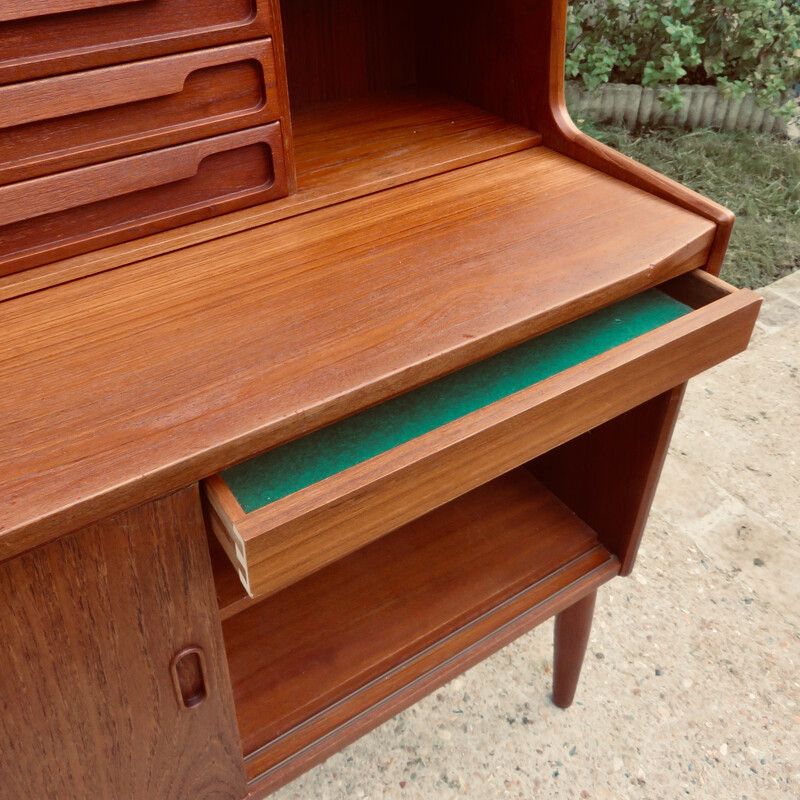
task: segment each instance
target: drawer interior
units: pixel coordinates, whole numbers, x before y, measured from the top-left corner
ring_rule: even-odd
[[[249,514],[283,498],[486,406],[680,317],[692,311],[689,306],[655,289],[635,296],[411,391],[224,471],[221,476],[243,513]]]

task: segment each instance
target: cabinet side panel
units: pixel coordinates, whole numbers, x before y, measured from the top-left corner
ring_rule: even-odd
[[[528,467],[536,477],[596,531],[602,544],[618,557],[621,563],[620,575],[628,575],[632,570],[660,476],[684,393],[685,384],[654,398],[568,442],[531,462]]]
[[[245,793],[241,751],[196,486],[78,532],[0,566],[0,784],[4,798],[57,797],[61,800],[95,798],[240,800]],[[176,655],[190,646],[201,649],[174,669],[171,664]],[[177,689],[184,684],[193,694],[182,704]]]

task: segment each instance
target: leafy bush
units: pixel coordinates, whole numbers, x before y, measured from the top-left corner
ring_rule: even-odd
[[[740,99],[748,92],[754,93],[759,104],[787,118],[791,116],[794,104],[787,100],[787,93],[800,79],[800,0],[570,0],[567,36],[567,77],[581,79],[589,90],[605,82],[636,83],[661,88],[661,101],[671,110],[678,110],[684,101],[679,84],[713,84]]]

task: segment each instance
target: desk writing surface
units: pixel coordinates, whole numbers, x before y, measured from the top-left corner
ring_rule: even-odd
[[[716,225],[541,146],[7,301],[0,306],[2,334],[0,341],[0,468],[5,490],[0,512],[0,558],[6,558],[94,520],[173,491],[265,450],[705,263]]]

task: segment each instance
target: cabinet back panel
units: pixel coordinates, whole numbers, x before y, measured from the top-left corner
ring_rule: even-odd
[[[420,84],[438,90],[528,128],[543,131],[543,115],[549,107],[549,92],[554,82],[563,81],[563,73],[554,66],[563,60],[563,54],[551,59],[552,4],[530,0],[423,0],[416,0],[426,23],[420,27],[418,48]]]
[[[408,87],[416,82],[416,57],[414,4],[395,0],[282,0],[281,6],[290,96],[293,109],[330,100],[361,96],[369,93]]]

